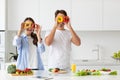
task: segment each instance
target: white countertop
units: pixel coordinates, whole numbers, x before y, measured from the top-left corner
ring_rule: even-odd
[[[108,75],[94,76],[77,76],[77,77],[72,75],[71,73],[63,74],[55,74],[47,73],[46,71],[42,72],[44,71],[35,71],[33,76],[13,76],[9,74],[4,70],[0,70],[0,80],[120,80],[120,76],[119,72],[117,76]],[[40,78],[36,78],[36,76],[41,76],[51,78],[53,79],[46,79]]]
[[[49,78],[53,78],[51,79],[47,79],[50,80],[120,80],[120,65],[111,65],[103,66],[105,65],[100,66],[96,65],[97,66],[93,65],[95,66],[91,65],[88,66],[87,64],[86,66],[84,65],[82,66],[77,66],[77,69],[100,69],[106,67],[104,68],[109,68],[113,70],[117,70],[118,71],[118,75],[116,76],[108,75],[94,76],[74,76],[70,73],[64,74],[51,74],[45,71],[44,72],[42,71],[43,72],[39,71],[34,71],[34,75],[32,76],[12,76],[9,74],[4,70],[0,70],[0,80],[46,80],[42,78],[36,78],[36,76],[40,76]],[[8,63],[8,64],[6,64],[6,69],[7,67],[7,65],[8,65],[12,63]]]

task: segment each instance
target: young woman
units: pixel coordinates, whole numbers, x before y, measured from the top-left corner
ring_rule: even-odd
[[[41,52],[42,54],[45,50],[44,43],[43,45],[42,39],[40,35],[41,33],[41,29],[40,25],[36,24],[35,23],[33,19],[29,17],[27,17],[21,25],[20,29],[19,29],[17,34],[14,38],[13,43],[13,45],[17,46],[18,56],[17,63],[16,67],[18,68],[16,69],[23,70],[27,68],[33,69],[37,69],[44,70],[44,68],[41,58]]]
[[[50,50],[48,58],[48,64],[49,66],[47,67],[52,68],[68,69],[70,68],[70,58],[71,46],[71,42],[76,45],[79,46],[81,43],[79,36],[76,34],[72,27],[70,23],[70,20],[65,10],[57,10],[55,13],[55,23],[51,31],[46,33],[45,41],[46,45],[50,46]],[[65,26],[69,29],[67,30],[66,28],[65,30]],[[67,18],[67,19],[65,18],[66,16]]]

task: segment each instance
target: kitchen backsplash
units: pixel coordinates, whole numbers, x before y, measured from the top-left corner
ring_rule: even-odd
[[[114,52],[116,52],[120,50],[120,35],[119,37],[120,31],[77,31],[77,33],[80,36],[81,40],[81,46],[76,46],[72,44],[71,63],[72,62],[76,62],[76,60],[78,64],[86,63],[88,64],[92,63],[90,64],[103,64],[104,61],[104,64],[110,64],[108,63],[120,64],[117,62],[110,56],[112,56]],[[8,39],[6,43],[6,62],[10,61],[9,60],[10,54],[8,53],[13,52],[15,53],[16,51],[14,46],[12,46],[12,42],[13,38],[16,34],[16,31],[8,31],[7,34],[8,34],[7,39]],[[47,64],[47,55],[49,51],[48,46],[46,46],[46,51],[42,56],[43,61],[46,66]],[[45,31],[43,31],[42,33],[42,37],[44,40]],[[98,63],[95,62],[100,62]],[[12,35],[9,35],[10,34]]]
[[[81,46],[77,47],[74,46],[72,52],[72,58],[73,60],[71,61],[77,62],[83,64],[81,63],[83,62],[87,62],[89,65],[89,63],[94,64],[119,64],[120,62],[115,62],[117,61],[112,58],[114,52],[116,52],[120,50],[120,36],[119,38],[120,31],[79,31],[81,32],[77,32],[81,38]],[[82,62],[81,61],[82,59]]]

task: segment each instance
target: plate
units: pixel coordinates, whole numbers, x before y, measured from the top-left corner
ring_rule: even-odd
[[[100,71],[100,73],[104,75],[108,75],[111,71]]]

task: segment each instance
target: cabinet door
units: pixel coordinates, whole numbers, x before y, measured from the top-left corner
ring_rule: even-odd
[[[103,0],[103,23],[104,29],[109,30],[120,30],[120,0]]]
[[[5,30],[5,0],[0,0],[0,30]]]
[[[5,60],[5,32],[0,32],[0,69],[3,69],[3,65]]]
[[[102,21],[102,7],[101,3],[102,4],[101,0],[72,0],[72,21],[71,21],[76,30],[99,30],[103,27],[101,27]]]
[[[4,51],[5,47],[5,32],[0,32],[0,51]]]
[[[8,10],[7,13],[8,19],[7,23],[8,21],[7,25],[8,23],[8,30],[18,30],[21,24],[24,20],[26,17],[32,17],[35,21],[37,24],[39,21],[39,0],[6,0],[9,1],[7,3],[8,7],[7,5]]]
[[[58,10],[62,9],[66,10],[69,16],[70,16],[71,6],[71,0],[51,0],[53,1],[49,0],[40,0],[40,24],[42,25],[42,29],[45,30],[51,29],[53,26],[53,25],[55,22],[54,23],[55,15],[54,14],[56,10]]]

